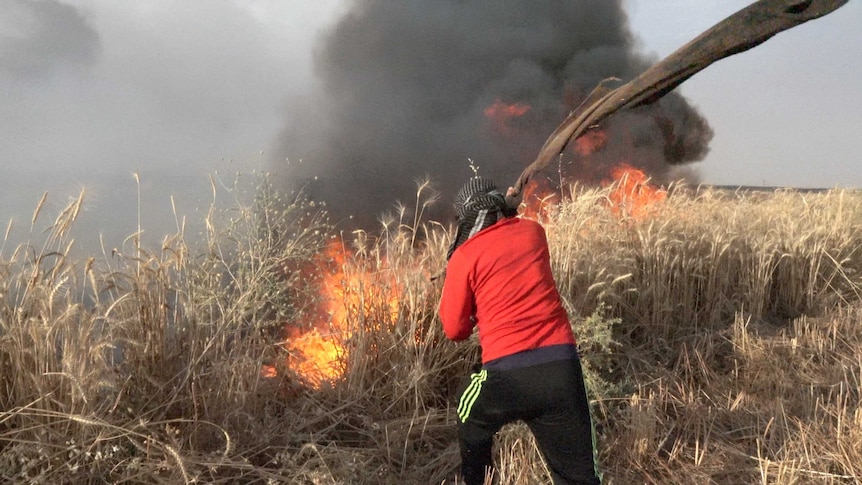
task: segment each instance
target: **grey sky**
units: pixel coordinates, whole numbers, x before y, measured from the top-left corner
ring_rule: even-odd
[[[261,169],[276,136],[291,116],[291,106],[302,101],[314,86],[310,65],[315,37],[344,8],[345,0],[236,0],[119,2],[115,0],[0,0],[0,218],[3,228],[11,217],[23,231],[42,192],[49,191],[48,211],[59,209],[84,186],[89,194],[80,238],[90,244],[100,232],[106,235],[109,247],[119,244],[137,226],[136,173],[141,177],[143,227],[157,239],[175,227],[169,197],[175,195],[180,213],[190,214],[207,203],[208,176],[218,170],[228,182],[233,172]],[[862,2],[855,0],[832,14],[781,34],[754,49],[715,64],[680,86],[681,93],[700,109],[715,131],[710,154],[697,167],[706,183],[861,187],[862,114]],[[632,30],[642,42],[642,50],[662,57],[749,2],[737,0],[627,0]]]

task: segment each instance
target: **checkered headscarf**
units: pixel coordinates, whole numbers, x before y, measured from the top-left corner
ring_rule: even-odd
[[[478,176],[470,179],[459,191],[456,195],[454,203],[458,219],[458,230],[448,251],[447,260],[451,257],[456,248],[480,231],[494,224],[499,220],[517,215],[517,210],[506,203],[505,197],[490,180]]]

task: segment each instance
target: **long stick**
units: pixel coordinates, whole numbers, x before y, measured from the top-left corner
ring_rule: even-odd
[[[704,68],[719,60],[755,47],[780,32],[827,14],[846,4],[850,0],[760,0],[728,17],[703,33],[631,81],[615,89],[605,87],[611,79],[603,80],[579,107],[569,114],[563,122],[551,135],[540,150],[536,159],[521,174],[507,198],[511,204],[534,174],[542,170],[569,145],[591,127],[620,110],[652,103]]]

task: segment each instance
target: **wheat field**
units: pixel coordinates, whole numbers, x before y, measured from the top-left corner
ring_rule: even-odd
[[[123,246],[77,257],[74,223],[85,194],[57,214],[43,214],[44,200],[36,204],[27,240],[10,241],[8,229],[0,248],[0,481],[11,483],[143,483],[438,484],[452,475],[458,464],[453,403],[459,382],[479,356],[476,340],[456,345],[444,339],[436,313],[451,227],[422,216],[434,198],[422,184],[415,203],[381,219],[380,227],[341,235],[318,206],[284,199],[263,179],[254,179],[248,192],[234,186],[235,204],[203,213],[202,234],[171,233],[156,247],[146,247],[134,233]],[[557,283],[579,339],[598,436],[598,454],[605,484],[862,484],[862,293],[862,194],[853,191],[748,193],[672,186],[667,198],[639,211],[610,202],[614,185],[600,190],[575,186],[543,213]],[[529,430],[517,422],[502,429],[497,440],[497,482],[503,485],[549,483]],[[309,375],[310,334],[322,334],[334,353],[324,377]],[[335,298],[342,312],[324,309]]]

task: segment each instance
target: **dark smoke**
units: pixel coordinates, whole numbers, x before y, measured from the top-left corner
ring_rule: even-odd
[[[313,199],[325,200],[336,221],[351,216],[364,228],[399,200],[409,207],[415,199],[416,180],[429,176],[447,203],[460,185],[471,175],[467,158],[479,165],[479,173],[504,185],[513,183],[522,169],[531,162],[548,136],[601,79],[614,76],[626,81],[643,72],[655,61],[635,52],[635,44],[621,0],[436,0],[404,0],[397,2],[358,0],[323,38],[315,59],[315,69],[322,86],[322,97],[292,108],[293,121],[280,138],[275,172],[283,174],[289,187],[300,188]],[[705,120],[680,96],[673,93],[653,105],[615,116],[605,124],[610,136],[604,150],[582,161],[568,152],[562,170],[575,179],[593,184],[607,176],[609,165],[623,161],[646,170],[657,181],[667,181],[673,166],[700,160],[706,155],[712,132]],[[502,125],[494,124],[483,112],[496,101],[529,104],[530,110]]]

